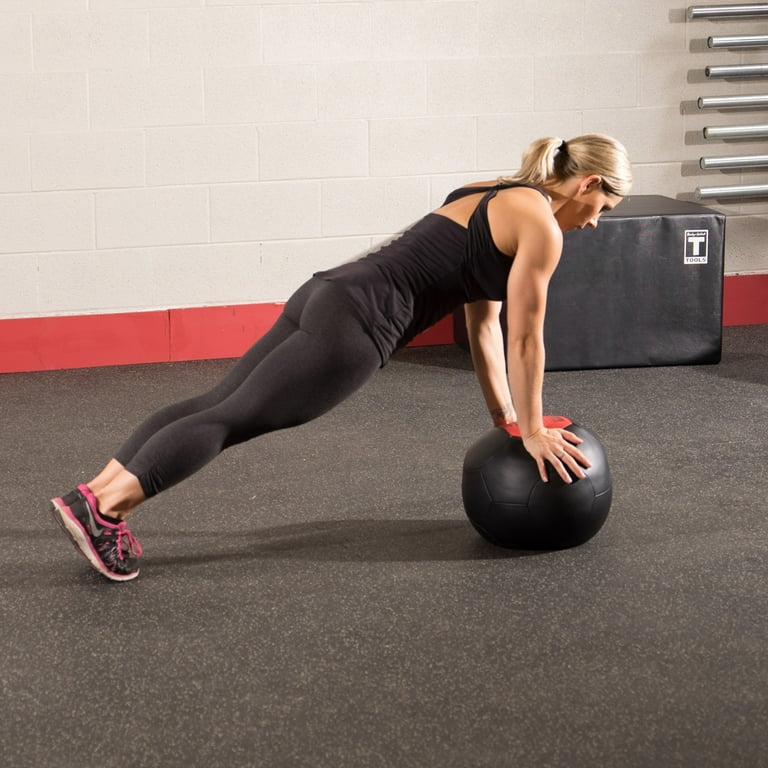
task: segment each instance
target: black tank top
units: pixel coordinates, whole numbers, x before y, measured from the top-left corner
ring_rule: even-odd
[[[377,347],[384,365],[395,350],[405,345],[415,336],[463,304],[481,299],[502,300],[506,297],[506,286],[512,259],[497,248],[492,240],[487,215],[487,203],[502,189],[526,186],[521,184],[501,184],[491,187],[465,187],[454,191],[446,198],[444,205],[469,195],[485,193],[471,216],[466,228],[441,214],[430,213],[392,242],[356,261],[316,274],[319,278],[332,281],[344,288]],[[535,187],[528,187],[535,189],[547,198],[545,191]]]

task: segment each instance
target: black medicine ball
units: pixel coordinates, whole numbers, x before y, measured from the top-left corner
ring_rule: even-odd
[[[545,426],[566,428],[584,440],[578,447],[591,463],[583,479],[574,478],[571,484],[563,482],[552,466],[547,464],[548,483],[541,481],[535,460],[526,451],[516,426],[496,427],[479,438],[467,451],[463,465],[462,494],[465,511],[472,525],[489,542],[502,547],[526,550],[553,550],[571,547],[584,543],[595,535],[605,522],[611,505],[612,485],[610,471],[604,450],[597,437],[587,429],[563,417],[551,416],[545,418]]]

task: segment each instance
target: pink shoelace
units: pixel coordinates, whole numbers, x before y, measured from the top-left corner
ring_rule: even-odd
[[[125,539],[127,551],[135,557],[139,557],[143,554],[143,550],[140,544],[127,527],[125,522],[119,523],[116,527],[102,520],[102,524],[114,529],[116,536],[116,547],[119,560],[124,560],[123,540]],[[89,487],[85,484],[80,484],[77,489],[85,496],[88,503],[95,515],[100,519],[98,501]]]
[[[136,557],[140,557],[143,553],[143,549],[138,541],[127,527],[125,522],[121,522],[116,529],[116,545],[119,559],[124,561],[123,546],[123,539],[126,543],[126,548],[129,553]]]

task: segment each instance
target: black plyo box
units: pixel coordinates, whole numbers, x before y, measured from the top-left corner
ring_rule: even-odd
[[[615,209],[603,215],[596,230],[590,229],[566,233],[562,257],[550,283],[544,332],[547,370],[558,370],[714,363],[720,361],[722,340],[722,300],[725,216],[704,206],[655,195],[626,197]],[[462,311],[454,315],[455,342],[467,348],[467,335]]]

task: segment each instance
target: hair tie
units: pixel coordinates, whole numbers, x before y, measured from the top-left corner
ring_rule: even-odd
[[[564,139],[558,148],[558,151],[564,154],[568,153],[567,152],[567,143]]]

